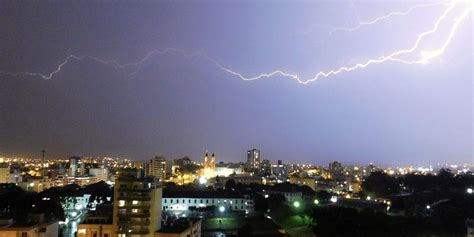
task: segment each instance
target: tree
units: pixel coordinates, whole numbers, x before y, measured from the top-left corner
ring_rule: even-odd
[[[381,171],[372,172],[363,182],[362,187],[363,191],[367,193],[375,196],[382,197],[398,194],[399,192],[399,186],[395,178]]]
[[[273,211],[279,208],[283,204],[285,203],[286,199],[282,194],[270,194],[268,198],[268,207]]]
[[[325,202],[329,202],[329,201],[332,196],[330,193],[324,190],[322,190],[318,192],[317,191],[315,195],[318,200],[318,201],[323,203]]]
[[[229,179],[225,184],[225,189],[228,190],[235,190],[237,185],[236,186],[236,182],[232,179]]]
[[[255,211],[259,212],[264,213],[268,210],[268,204],[266,199],[262,196],[258,194],[257,193],[254,197],[254,207]]]

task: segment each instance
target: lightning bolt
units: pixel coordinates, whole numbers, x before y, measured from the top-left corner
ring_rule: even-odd
[[[204,54],[201,52],[197,52],[189,53],[182,49],[172,48],[167,48],[163,50],[153,50],[149,52],[141,59],[135,62],[121,64],[115,60],[107,60],[92,56],[79,56],[72,54],[66,57],[53,71],[48,74],[45,74],[37,72],[19,72],[15,73],[3,71],[0,71],[0,75],[1,74],[12,76],[38,76],[44,79],[49,79],[53,78],[56,74],[62,71],[63,67],[72,62],[73,61],[78,61],[91,60],[95,62],[113,67],[115,69],[125,72],[130,68],[131,70],[130,75],[138,71],[139,67],[156,55],[166,55],[173,54],[180,55],[186,58],[190,58],[202,55]]]
[[[328,37],[335,33],[339,31],[353,32],[358,30],[366,26],[374,25],[375,24],[393,17],[400,16],[404,16],[408,15],[413,12],[413,11],[421,8],[425,8],[437,6],[443,6],[441,5],[447,6],[450,4],[446,2],[438,2],[440,3],[422,4],[413,6],[404,11],[396,12],[391,12],[387,14],[373,19],[368,21],[359,21],[359,23],[354,27],[336,27],[334,28],[329,32],[327,37]],[[356,9],[353,2],[351,0],[351,4],[354,9]],[[360,19],[360,18],[356,12],[356,16]]]
[[[438,57],[444,53],[454,37],[461,23],[465,21],[469,17],[473,10],[473,6],[472,2],[460,0],[452,0],[447,6],[447,8],[435,22],[432,28],[419,34],[413,46],[407,49],[401,49],[393,52],[387,55],[384,55],[377,58],[367,60],[367,61],[350,66],[344,66],[337,69],[326,71],[320,71],[312,78],[305,80],[301,79],[299,75],[285,72],[282,70],[276,70],[272,72],[262,74],[252,77],[246,77],[240,73],[232,70],[223,66],[214,60],[213,62],[222,70],[233,75],[238,77],[242,80],[247,81],[257,80],[271,77],[279,75],[280,76],[292,78],[301,84],[307,84],[316,80],[343,73],[365,68],[373,64],[379,64],[390,61],[407,64],[426,64],[432,59]],[[442,45],[438,49],[432,50],[428,50],[420,49],[420,44],[426,37],[437,32],[438,32],[440,24],[444,22],[449,15],[456,7],[460,3],[466,3],[466,7],[462,13],[453,20],[448,36]],[[400,56],[414,52],[420,50],[420,57],[416,60],[403,60]]]
[[[397,50],[389,54],[374,58],[363,62],[348,66],[343,66],[336,69],[325,71],[321,71],[311,78],[304,80],[297,74],[289,73],[281,69],[251,77],[247,77],[240,73],[224,66],[216,60],[201,52],[189,53],[181,49],[172,48],[168,48],[164,50],[154,50],[149,52],[141,59],[135,62],[121,64],[114,60],[104,60],[96,57],[69,55],[64,61],[59,64],[55,70],[48,74],[25,72],[15,73],[0,71],[0,74],[4,74],[12,76],[19,76],[23,75],[32,76],[38,76],[44,79],[50,79],[62,70],[62,68],[73,60],[80,61],[88,59],[102,64],[111,66],[118,70],[126,71],[131,68],[133,73],[137,72],[142,65],[156,55],[178,54],[187,58],[202,57],[213,63],[216,67],[225,72],[239,78],[244,81],[250,81],[257,80],[279,76],[288,77],[296,81],[301,84],[307,84],[315,81],[319,79],[337,75],[344,72],[348,72],[365,68],[371,65],[384,63],[389,61],[407,64],[426,64],[431,60],[443,54],[452,41],[459,27],[471,14],[473,10],[473,5],[471,0],[453,0],[448,3],[442,3],[419,5],[415,6],[404,12],[395,12],[378,18],[370,22],[376,23],[380,21],[396,15],[405,15],[417,8],[445,4],[447,7],[434,23],[431,29],[420,33],[413,44],[410,48]],[[423,40],[427,37],[438,32],[441,24],[449,20],[450,15],[460,3],[465,3],[466,8],[457,16],[452,18],[452,23],[448,34],[445,40],[438,49],[430,50],[425,49],[420,46]],[[411,60],[403,59],[404,54],[405,55],[420,51],[419,59]]]

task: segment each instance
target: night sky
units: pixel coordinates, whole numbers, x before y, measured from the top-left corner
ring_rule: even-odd
[[[432,3],[428,1],[340,1],[310,1],[0,1],[0,134],[0,156],[40,156],[40,150],[45,147],[51,157],[86,156],[118,156],[136,159],[148,159],[156,155],[177,158],[188,155],[195,160],[200,159],[205,150],[216,153],[218,161],[244,161],[247,149],[260,148],[265,159],[324,164],[335,159],[345,164],[416,165],[443,163],[474,163],[473,150],[473,14],[461,25],[444,53],[426,64],[409,65],[390,61],[325,78],[303,85],[288,77],[276,76],[253,81],[245,81],[218,68],[209,57],[225,67],[250,77],[280,69],[307,80],[321,71],[331,70],[376,58],[399,49],[411,47],[420,33],[432,28],[434,23],[448,6],[444,5],[418,8],[403,16],[395,16],[354,31],[333,31],[333,27],[356,27],[360,21],[368,21],[395,11],[405,11],[414,5]],[[90,59],[72,60],[50,79],[20,74],[16,76],[7,73],[28,72],[50,73],[71,54],[116,61],[121,64],[140,61],[150,50],[161,50],[173,48],[202,53],[190,58],[178,53],[155,54],[136,67],[132,65],[123,70]],[[450,20],[440,26],[439,31],[422,41],[423,47],[436,50],[448,36]],[[455,15],[472,2],[455,8]],[[410,60],[419,56],[418,52],[405,56]]]

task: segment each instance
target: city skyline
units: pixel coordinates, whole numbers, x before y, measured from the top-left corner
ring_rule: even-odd
[[[291,163],[325,164],[336,160],[346,164],[421,165],[473,163],[472,84],[472,3],[460,0],[435,35],[422,41],[422,59],[430,58],[427,64],[412,64],[388,62],[302,84],[281,73],[261,80],[252,81],[240,80],[239,75],[246,79],[281,69],[300,78],[311,78],[319,72],[354,65],[412,46],[421,32],[426,32],[451,6],[449,1],[438,3],[429,0],[421,6],[403,1],[386,4],[347,1],[333,4],[323,2],[291,4],[283,1],[270,6],[262,3],[203,4],[160,2],[137,5],[118,1],[108,13],[110,5],[95,3],[93,8],[76,3],[74,7],[51,2],[45,3],[6,2],[0,11],[2,53],[0,62],[0,156],[19,156],[40,157],[40,150],[46,148],[50,157],[87,156],[109,156],[126,157],[135,160],[148,160],[158,155],[174,160],[187,155],[198,161],[206,149],[217,153],[220,161],[245,162],[247,150],[254,148],[262,150],[262,159],[281,160]],[[452,20],[463,13],[464,3],[470,10],[452,38],[448,38]],[[436,51],[447,39],[451,39],[441,55],[435,55]],[[410,54],[396,60],[419,60],[418,54]],[[78,55],[53,74],[69,55]],[[148,54],[157,49],[164,53]],[[20,72],[41,73],[29,75]]]

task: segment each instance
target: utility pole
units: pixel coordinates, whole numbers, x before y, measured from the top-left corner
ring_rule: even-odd
[[[43,178],[45,175],[45,171],[44,173],[45,169],[45,156],[46,150],[44,149],[41,150],[42,156],[42,165],[41,174]]]

